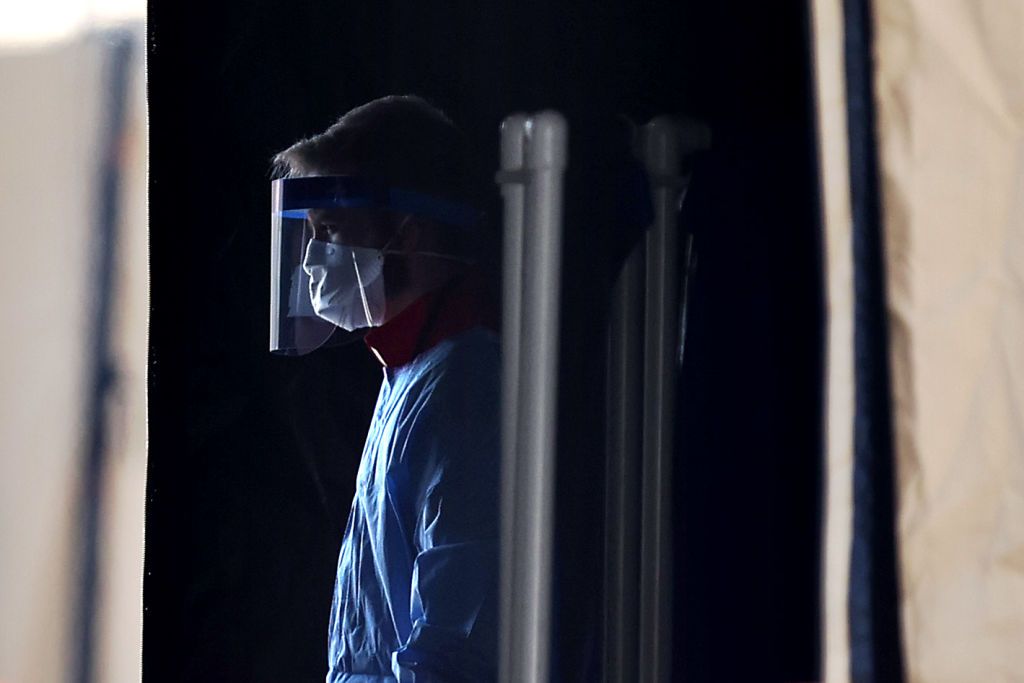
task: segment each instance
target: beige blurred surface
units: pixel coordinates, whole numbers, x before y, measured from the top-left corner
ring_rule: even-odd
[[[105,683],[140,680],[141,672],[141,602],[147,433],[146,385],[147,377],[149,296],[147,194],[147,137],[145,73],[143,61],[144,33],[141,26],[135,26],[135,49],[129,93],[125,137],[122,142],[122,198],[116,278],[119,283],[115,298],[112,343],[119,374],[118,386],[110,401],[108,430],[111,437],[106,481],[107,497],[103,527],[101,602],[98,618],[100,641],[97,645],[96,682]]]
[[[99,93],[80,86],[98,81],[99,51],[82,42],[2,55],[0,65],[0,113],[3,159],[0,169],[0,315],[6,330],[0,345],[0,452],[0,623],[0,679],[16,682],[64,680],[70,652],[69,631],[76,565],[74,510],[84,411],[81,404],[85,381],[84,348],[87,333],[89,232],[93,213],[90,186],[96,142],[91,132],[98,128]]]
[[[0,680],[21,683],[67,680],[75,646],[72,629],[79,578],[78,501],[88,386],[87,344],[94,293],[92,279],[99,142],[103,65],[107,44],[95,35],[80,35],[56,44],[0,52],[0,310],[5,332],[0,343],[0,555]],[[127,681],[139,679],[142,502],[144,498],[146,269],[144,94],[138,89],[143,66],[138,62],[131,112],[135,136],[125,147],[129,175],[118,273],[125,287],[117,297],[115,334],[121,383],[111,404],[110,446],[106,476],[107,501],[102,540],[99,653],[99,681]]]
[[[876,3],[876,76],[891,329],[898,488],[898,541],[901,564],[902,620],[908,680],[917,683],[998,683],[1024,680],[1024,3],[1012,0],[887,0]]]

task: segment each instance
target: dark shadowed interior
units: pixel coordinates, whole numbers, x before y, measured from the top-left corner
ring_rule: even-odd
[[[629,159],[619,116],[642,123],[663,112],[698,117],[712,128],[712,149],[697,158],[681,221],[694,234],[698,257],[680,391],[675,471],[675,681],[810,681],[819,677],[819,592],[824,308],[806,3],[685,0],[674,2],[356,2],[296,0],[215,0],[202,6],[153,0],[149,16],[151,345],[143,664],[145,681],[321,681],[326,671],[326,630],[338,552],[380,377],[378,361],[359,343],[298,358],[273,357],[267,352],[270,157],[296,140],[321,131],[344,111],[385,93],[418,93],[446,110],[472,140],[491,218],[501,217],[498,188],[490,183],[498,162],[498,126],[507,113],[555,108],[565,112],[571,127],[563,273],[555,612],[555,681],[599,680],[604,459],[604,377],[608,296],[617,267],[639,234],[621,215],[622,170]]]

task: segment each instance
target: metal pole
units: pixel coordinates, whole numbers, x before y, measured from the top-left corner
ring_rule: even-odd
[[[680,363],[685,332],[685,285],[695,260],[691,236],[687,236],[682,287],[679,282],[677,217],[689,178],[681,174],[681,157],[710,145],[710,130],[698,122],[660,116],[641,129],[636,154],[642,161],[651,184],[655,218],[644,239],[627,259],[612,292],[609,331],[608,399],[608,460],[606,490],[605,639],[605,680],[611,683],[666,681],[671,679],[672,617],[672,469],[676,373]],[[683,310],[677,310],[682,288]]]
[[[673,594],[672,583],[672,467],[674,425],[677,316],[677,213],[680,188],[680,141],[675,121],[660,116],[644,127],[641,141],[644,161],[653,186],[655,220],[647,237],[646,254],[647,258],[645,324],[643,445],[640,570],[639,681],[670,681]]]
[[[640,242],[629,256],[613,288],[610,311],[608,377],[608,457],[606,487],[606,557],[605,580],[605,680],[611,683],[635,683],[638,670],[639,586],[641,457],[643,440],[642,410],[638,409],[643,403],[643,353],[645,262],[645,244]]]
[[[550,672],[551,604],[553,539],[554,532],[555,422],[557,415],[557,377],[562,220],[562,179],[567,160],[568,126],[560,113],[545,111],[525,121],[526,142],[523,174],[508,168],[499,174],[499,182],[525,184],[521,271],[505,273],[506,299],[515,297],[507,288],[521,289],[519,345],[513,352],[516,356],[518,395],[513,409],[515,416],[514,452],[503,449],[504,456],[517,462],[503,464],[503,472],[516,472],[512,483],[503,484],[503,494],[513,502],[503,504],[503,510],[510,510],[513,545],[506,548],[510,578],[501,581],[512,588],[511,595],[502,597],[502,604],[507,606],[508,639],[503,642],[501,681],[530,683],[548,681]],[[509,145],[514,143],[515,120],[509,124]]]
[[[519,547],[516,495],[519,467],[517,431],[518,417],[519,356],[521,321],[523,229],[524,215],[524,171],[527,117],[521,113],[506,118],[501,127],[501,172],[497,175],[504,201],[503,260],[502,369],[502,417],[501,432],[502,446],[501,569],[500,636],[499,671],[511,672],[514,634],[512,597],[521,581],[516,576],[513,548]]]

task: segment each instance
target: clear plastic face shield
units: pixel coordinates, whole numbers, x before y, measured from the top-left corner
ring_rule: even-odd
[[[387,301],[383,270],[387,246],[375,244],[371,229],[355,220],[346,221],[357,213],[352,209],[390,209],[396,212],[426,217],[457,228],[470,229],[478,222],[478,212],[471,207],[417,192],[394,188],[380,182],[353,176],[320,176],[272,180],[270,300],[270,351],[281,355],[302,355],[321,347],[347,343],[367,329],[381,325],[385,319]],[[338,224],[338,230],[328,237],[322,225]]]

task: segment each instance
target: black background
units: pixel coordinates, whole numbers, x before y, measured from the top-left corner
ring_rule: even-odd
[[[388,2],[225,0],[201,4],[150,2],[148,59],[150,116],[151,347],[143,666],[145,681],[302,681],[322,679],[326,666],[326,629],[336,558],[381,370],[359,344],[295,360],[267,354],[268,158],[297,139],[321,131],[347,109],[384,94],[412,92],[431,98],[463,126],[478,151],[481,178],[490,178],[497,164],[499,122],[507,113],[553,107],[567,113],[572,129],[564,266],[558,530],[557,680],[590,679],[600,599],[605,295],[616,266],[634,235],[611,220],[624,154],[613,118],[624,113],[640,123],[663,111],[699,116],[713,128],[713,150],[698,160],[683,223],[697,235],[699,262],[681,391],[677,480],[676,679],[692,681],[793,681],[817,678],[823,311],[808,38],[804,2]]]

